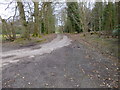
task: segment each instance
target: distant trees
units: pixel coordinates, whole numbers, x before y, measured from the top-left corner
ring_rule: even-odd
[[[90,31],[104,31],[108,34],[112,34],[113,30],[117,30],[117,32],[120,31],[119,29],[120,27],[120,2],[97,2],[93,3],[87,2],[79,2],[75,1],[77,2],[67,2],[63,5],[67,6],[61,10],[59,18],[60,18],[57,23],[60,23],[61,21],[60,29],[61,27],[62,32],[73,33],[78,33]],[[3,24],[3,35],[12,40],[16,39],[16,35],[19,31],[20,36],[26,39],[30,39],[30,36],[38,37],[42,34],[47,34],[55,32],[55,27],[56,23],[55,20],[56,18],[54,14],[57,11],[54,11],[55,5],[55,3],[49,2],[31,2],[31,5],[29,4],[26,5],[25,3],[16,1],[16,5],[15,14],[12,19],[13,20],[6,20],[1,18],[1,20]],[[20,20],[20,25],[16,25]],[[18,11],[19,13],[16,12]],[[33,3],[33,7],[32,5]]]
[[[21,37],[26,39],[30,39],[30,36],[38,37],[42,34],[44,33],[45,34],[53,33],[55,30],[55,15],[53,15],[53,6],[52,2],[31,2],[31,4],[30,6],[29,2],[25,2],[27,3],[16,1],[16,4],[15,15],[10,17],[7,19],[6,20],[1,18],[1,19],[3,26],[2,32],[7,39],[10,39],[15,40],[16,38],[16,34],[18,31]],[[14,22],[18,22],[20,21],[19,25],[16,26],[17,23]],[[33,3],[33,7],[31,6]],[[13,20],[10,19],[13,18]],[[12,3],[11,1],[10,4]],[[17,12],[17,15],[16,14]],[[17,17],[17,20],[16,18]]]
[[[92,29],[95,31],[106,31],[107,34],[111,34],[114,29],[115,29],[118,24],[117,19],[117,14],[118,12],[116,10],[116,4],[112,2],[107,2],[109,3],[105,2],[96,2],[94,8],[92,10],[92,14],[93,20],[92,25],[93,25]]]
[[[119,20],[120,16],[119,15],[119,11],[118,11],[120,7],[119,6],[120,2],[116,3],[112,2],[106,2],[100,1],[102,2],[95,2],[93,7],[93,3],[87,2],[69,2],[65,3],[67,4],[67,21],[65,27],[68,27],[64,30],[67,32],[75,32],[79,33],[83,31],[84,32],[93,30],[94,31],[105,31],[104,33],[111,35],[114,29],[119,28],[117,27],[119,24]],[[92,9],[91,7],[92,5]]]

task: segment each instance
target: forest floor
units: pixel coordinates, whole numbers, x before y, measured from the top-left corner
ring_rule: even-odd
[[[12,48],[5,50],[6,46],[2,46],[3,50],[2,71],[2,87],[4,88],[8,87],[15,88],[107,88],[105,87],[114,88],[118,88],[119,81],[118,80],[118,62],[116,58],[109,55],[110,56],[104,55],[104,54],[100,52],[94,47],[91,48],[91,44],[86,42],[85,39],[77,39],[81,36],[79,35],[75,35],[65,34],[68,36],[62,35],[57,35],[57,37],[53,40],[48,40],[52,42],[47,42],[43,44],[38,44],[33,46],[21,48],[16,49]],[[50,37],[55,37],[54,35]]]
[[[118,58],[119,55],[120,57],[120,52],[118,52],[118,49],[120,45],[120,43],[117,38],[111,38],[113,37],[108,38],[103,35],[102,34],[99,38],[98,34],[92,34],[92,35],[89,33],[82,33],[80,34],[65,34],[67,35],[74,40],[76,40],[82,43],[83,43],[89,47],[95,49],[101,53],[110,57],[114,57]]]

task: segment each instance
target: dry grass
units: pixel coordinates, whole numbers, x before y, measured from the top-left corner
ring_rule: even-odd
[[[109,55],[117,57],[120,56],[120,53],[118,51],[118,47],[120,44],[120,43],[119,43],[117,38],[114,38],[110,37],[112,38],[107,38],[103,36],[100,37],[96,34],[92,34],[92,35],[89,33],[83,33],[79,34],[73,34],[69,35],[71,34],[68,35],[73,38],[75,40],[77,40],[81,42],[81,43],[85,43],[83,42],[87,43],[87,46],[88,44],[90,48],[90,46],[95,48],[101,52],[106,54],[110,54]]]

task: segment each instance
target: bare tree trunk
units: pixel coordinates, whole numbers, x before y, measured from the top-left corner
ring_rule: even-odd
[[[12,22],[11,25],[11,29],[13,37],[13,39],[16,39],[16,35],[15,30]]]
[[[120,0],[118,3],[118,23],[120,26]]]
[[[40,28],[39,23],[39,9],[38,5],[39,7],[39,2],[34,2],[34,14],[35,20],[34,27],[34,31],[33,36],[37,36],[35,37],[39,36],[39,35],[40,31],[39,33]]]
[[[120,30],[120,0],[118,3],[118,23],[119,27],[118,27]],[[119,43],[120,41],[120,31],[118,31]],[[120,47],[119,50],[120,52]],[[120,57],[119,56],[119,58],[120,58]]]
[[[43,11],[42,15],[43,13],[43,17],[44,29],[44,34],[47,34],[47,28],[48,30],[47,25],[47,3],[46,2],[42,3],[44,4],[43,7]]]
[[[20,19],[23,26],[24,33],[23,34],[23,38],[25,38],[29,39],[30,37],[29,31],[27,25],[28,27],[25,16],[24,7],[22,3],[23,2],[17,2],[18,7],[20,16]]]

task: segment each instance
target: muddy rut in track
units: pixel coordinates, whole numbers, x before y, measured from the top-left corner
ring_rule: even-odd
[[[1,55],[3,60],[2,61],[3,66],[8,64],[11,63],[15,63],[19,61],[19,58],[25,57],[29,56],[27,57],[34,57],[34,55],[42,55],[46,53],[51,53],[52,51],[68,45],[71,44],[71,40],[66,36],[64,35],[60,35],[58,34],[56,38],[50,42],[48,43],[43,44],[34,46],[33,47],[31,46],[32,47],[22,49],[9,51],[1,53],[3,54]]]

